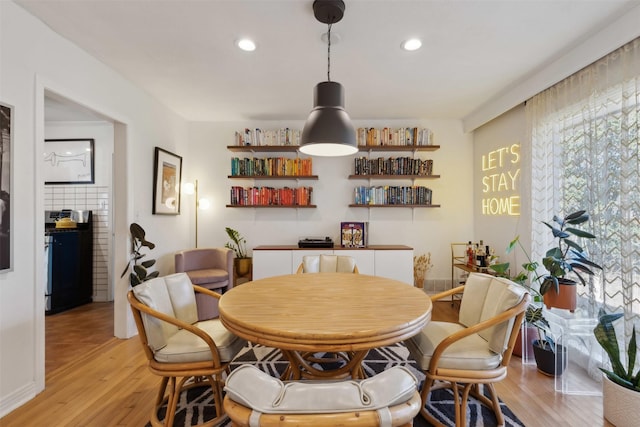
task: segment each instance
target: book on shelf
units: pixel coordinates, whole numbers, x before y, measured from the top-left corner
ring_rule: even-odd
[[[384,128],[357,128],[357,142],[359,146],[422,146],[433,145],[433,135],[431,130],[427,128],[413,127],[403,127],[395,129],[386,127]]]
[[[418,175],[425,176],[432,175],[433,171],[433,160],[429,159],[425,160],[419,159],[415,159],[410,157],[386,158],[381,157],[375,158],[359,157],[354,159],[354,175]]]
[[[242,206],[307,206],[311,205],[312,187],[299,187],[295,188],[287,187],[278,188],[263,186],[248,187],[232,186],[230,192],[230,204]]]
[[[368,222],[341,222],[340,232],[341,240],[341,247],[366,247],[368,244]]]
[[[363,186],[359,186],[354,189],[354,204],[363,205],[432,205],[432,190],[423,186],[393,186],[385,185],[383,186],[373,186],[369,187]]]
[[[272,130],[263,130],[259,128],[249,129],[251,128],[245,128],[244,130],[235,132],[235,145],[240,146],[295,146],[299,145],[301,131],[297,129],[283,128]]]
[[[308,176],[312,175],[312,158],[291,158],[279,157],[257,158],[243,158],[235,157],[231,159],[231,176]]]

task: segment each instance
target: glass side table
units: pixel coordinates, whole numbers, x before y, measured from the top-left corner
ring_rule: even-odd
[[[602,395],[601,384],[602,375],[598,367],[603,359],[603,351],[594,336],[593,331],[599,319],[587,314],[585,310],[577,309],[574,313],[553,308],[545,311],[545,317],[551,326],[551,333],[556,342],[557,348],[565,347],[567,364],[563,374],[555,377],[555,391],[565,394],[582,395]],[[556,350],[556,364],[560,363],[560,354]]]

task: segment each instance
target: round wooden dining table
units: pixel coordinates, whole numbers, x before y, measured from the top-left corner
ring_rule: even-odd
[[[280,349],[290,364],[285,376],[289,379],[312,378],[337,378],[349,375],[354,378],[364,378],[360,363],[370,349],[400,342],[417,334],[431,318],[432,304],[430,298],[420,289],[399,281],[375,276],[346,273],[310,273],[270,277],[246,283],[225,293],[219,301],[220,320],[228,330],[251,342]],[[326,352],[346,355],[345,364],[335,369],[319,368],[307,357],[319,352]]]

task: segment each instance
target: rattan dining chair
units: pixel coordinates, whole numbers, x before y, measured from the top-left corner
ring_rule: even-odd
[[[430,393],[436,389],[447,388],[452,389],[455,406],[456,427],[466,426],[467,401],[469,393],[494,412],[499,425],[505,425],[494,383],[503,380],[507,375],[507,369],[515,343],[530,297],[525,288],[509,280],[481,273],[471,273],[465,285],[434,295],[432,301],[448,297],[455,293],[462,293],[458,323],[433,321],[427,324],[420,333],[406,341],[407,348],[426,376],[421,392],[422,404],[421,415],[434,426],[443,425],[427,411]],[[483,386],[489,391],[489,399],[483,394]]]
[[[337,272],[351,273],[358,274],[359,272],[354,258],[350,256],[332,255],[309,255],[303,256],[303,259],[296,272],[297,274],[302,273],[314,273]]]
[[[204,294],[211,298],[220,298],[220,294],[192,284],[186,273],[178,273],[171,275],[152,279],[134,287],[127,295],[148,363],[148,368],[152,373],[162,378],[151,417],[151,425],[156,426],[173,426],[177,403],[182,392],[197,386],[206,385],[212,387],[216,418],[198,425],[209,427],[217,424],[225,418],[222,402],[223,373],[228,372],[228,364],[247,342],[229,332],[218,319],[198,321],[194,291]],[[159,419],[158,414],[161,407],[167,405],[166,414],[163,420]]]

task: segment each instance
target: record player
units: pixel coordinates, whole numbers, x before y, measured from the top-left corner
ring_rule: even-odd
[[[308,238],[300,239],[298,242],[298,248],[334,248],[334,243],[330,237],[320,238],[314,238],[310,237]]]

